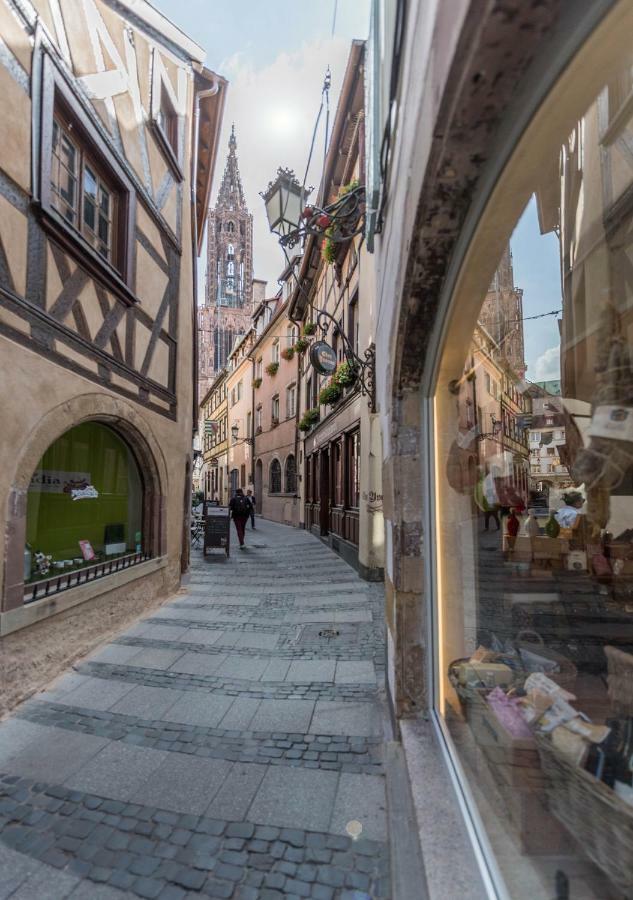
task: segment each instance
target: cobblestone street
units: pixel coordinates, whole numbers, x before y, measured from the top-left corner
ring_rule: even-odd
[[[240,551],[235,540],[229,561],[222,552],[193,549],[190,584],[166,605],[81,662],[46,691],[18,708],[0,727],[0,898],[102,900],[134,896],[172,900],[196,896],[266,900],[281,897],[352,900],[390,896],[383,755],[386,731],[381,686],[385,677],[382,587],[362,582],[354,571],[311,535],[258,519],[256,531],[247,530],[247,549]]]

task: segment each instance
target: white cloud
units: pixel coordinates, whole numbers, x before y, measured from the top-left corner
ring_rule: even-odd
[[[254,275],[267,280],[269,296],[277,289],[277,279],[284,267],[285,261],[276,239],[269,233],[263,202],[259,194],[274,176],[279,165],[293,168],[301,181],[304,176],[326,68],[329,63],[332,76],[329,123],[331,132],[339,93],[350,48],[350,40],[337,37],[332,39],[309,42],[293,53],[281,52],[271,64],[259,70],[254,70],[243,53],[237,53],[226,60],[221,72],[229,81],[227,102],[211,201],[214,205],[224,167],[231,125],[235,123],[238,159],[247,204],[254,217]],[[321,118],[308,184],[318,186],[323,162],[324,113]],[[204,252],[200,268],[200,300],[203,296],[204,274]]]
[[[560,379],[560,347],[557,345],[545,350],[535,361],[533,370],[529,375],[531,381],[537,382]]]

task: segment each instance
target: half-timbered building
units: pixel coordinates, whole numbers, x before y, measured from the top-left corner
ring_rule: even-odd
[[[58,613],[64,614],[33,631],[60,634],[72,627],[88,641],[148,604],[178,587],[181,570],[186,567],[192,425],[197,417],[195,390],[195,262],[202,238],[227,82],[203,66],[204,52],[144,0],[0,0],[0,105],[4,135],[0,151],[0,365],[3,379],[0,490],[6,536],[0,544],[0,633],[4,636]],[[70,651],[59,648],[55,659],[62,665]]]

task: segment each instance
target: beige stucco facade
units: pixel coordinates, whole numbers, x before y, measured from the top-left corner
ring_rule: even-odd
[[[212,170],[226,82],[202,67],[203,52],[146,4],[134,4],[135,18],[127,19],[125,2],[116,14],[108,4],[90,0],[75,9],[40,0],[37,20],[1,0],[0,29],[6,49],[0,68],[4,136],[0,159],[0,365],[3,380],[0,489],[0,506],[4,511],[4,539],[0,544],[0,571],[3,701],[11,705],[101,639],[178,589],[181,571],[188,565],[188,526],[193,422],[194,264]],[[142,551],[150,562],[92,581],[90,592],[80,585],[24,607],[24,557],[27,499],[33,473],[48,446],[70,429],[89,420],[105,424],[128,445],[144,481]],[[106,260],[59,213],[52,194],[51,133],[58,116],[72,121],[82,161],[97,157],[113,188],[113,234],[123,236]],[[167,146],[154,96],[163,91],[175,124],[173,146]],[[207,177],[195,172],[198,209],[190,214],[192,157],[207,169]],[[102,42],[121,78],[106,77],[103,57],[94,50]],[[199,109],[200,127],[194,136],[194,108]],[[193,148],[204,134],[206,150]]]

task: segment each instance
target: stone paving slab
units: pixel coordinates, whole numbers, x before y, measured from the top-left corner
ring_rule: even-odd
[[[248,813],[249,819],[260,823],[308,830],[327,831],[333,814],[339,777],[338,773],[334,772],[301,769],[269,768],[255,797]]]
[[[206,811],[213,798],[227,778],[234,764],[224,759],[205,759],[193,758],[177,753],[169,753],[165,759],[148,777],[130,798],[132,802],[152,806],[160,806],[165,809],[183,813],[187,812],[200,815]]]
[[[380,736],[383,732],[383,726],[382,717],[375,703],[369,702],[354,703],[320,700],[316,702],[310,726],[310,731],[315,734],[344,735],[349,734],[368,737]]]
[[[343,683],[348,684],[376,684],[376,674],[372,662],[368,661],[338,661],[336,668],[335,682],[339,684]]]
[[[287,674],[285,680],[291,682],[303,683],[324,682],[334,682],[335,678],[336,664],[336,660],[303,660],[293,661],[290,666]]]
[[[314,702],[305,700],[269,700],[263,699],[248,727],[253,731],[297,732],[302,733],[308,732],[314,709]]]
[[[75,769],[74,774],[59,780],[69,787],[82,791],[97,793],[104,797],[126,801],[164,761],[168,757],[165,752],[125,744],[113,741],[106,746],[88,762],[84,765]]]
[[[266,765],[236,763],[226,777],[222,786],[213,798],[206,810],[206,814],[211,817],[231,821],[240,821],[246,818],[246,815],[268,769]]]
[[[387,839],[385,780],[382,776],[363,774],[354,774],[342,773],[339,778],[333,813],[329,828],[334,833],[344,834],[348,823],[353,820],[359,821],[362,825],[364,836],[372,840],[383,841]]]
[[[100,680],[84,676],[84,682],[76,689],[55,697],[60,702],[75,706],[91,708],[97,710],[106,710],[118,702],[134,688],[134,684],[110,681],[105,684]]]
[[[151,718],[159,718],[182,699],[183,693],[178,691],[162,688],[151,687],[140,685],[135,687],[120,700],[110,708],[112,712],[128,716]]]
[[[19,751],[3,762],[4,770],[14,774],[41,780],[56,780],[62,781],[71,776],[95,758],[109,743],[108,739],[99,736],[74,733],[64,729],[35,725],[28,744],[20,747]]]
[[[213,727],[217,726],[235,701],[233,697],[202,694],[196,694],[192,692],[181,692],[180,700],[176,705],[172,705],[161,717],[165,722],[180,723],[188,725]]]

